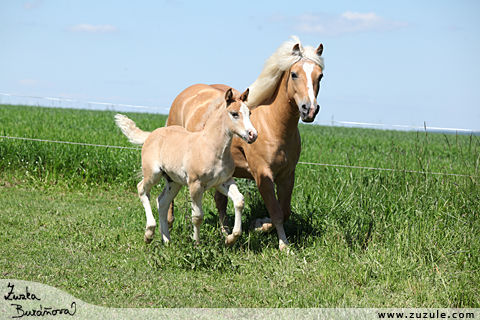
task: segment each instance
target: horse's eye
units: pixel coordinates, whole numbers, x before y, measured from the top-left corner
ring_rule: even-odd
[[[239,113],[235,111],[233,111],[229,113],[235,118],[238,118],[239,117]]]
[[[291,72],[291,78],[293,79],[297,79],[298,77],[297,73],[293,72]]]
[[[323,76],[323,74],[320,74],[319,79],[318,77],[318,82],[320,82],[322,80]]]

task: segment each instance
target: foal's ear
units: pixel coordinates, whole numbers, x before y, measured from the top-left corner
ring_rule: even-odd
[[[316,54],[319,56],[321,56],[323,52],[323,44],[320,44],[316,51]]]
[[[292,50],[292,55],[298,55],[296,56],[300,55],[301,51],[300,53],[300,44],[298,43],[296,44],[295,44]]]
[[[234,101],[233,96],[232,88],[230,88],[226,91],[225,96],[226,106],[228,107],[230,103],[232,103]]]
[[[247,88],[245,92],[241,94],[240,99],[241,101],[246,102],[249,94],[249,88]]]

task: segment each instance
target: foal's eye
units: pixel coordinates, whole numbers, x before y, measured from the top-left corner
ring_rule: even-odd
[[[238,118],[239,117],[239,113],[234,111],[229,113],[235,118]]]
[[[297,73],[293,72],[291,72],[291,78],[295,80],[295,79],[299,78],[298,77]]]

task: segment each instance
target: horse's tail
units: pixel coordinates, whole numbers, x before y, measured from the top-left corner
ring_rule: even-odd
[[[133,144],[143,145],[143,144],[151,132],[147,132],[140,129],[136,126],[135,122],[124,115],[120,114],[115,114],[115,121],[117,125],[129,140]]]

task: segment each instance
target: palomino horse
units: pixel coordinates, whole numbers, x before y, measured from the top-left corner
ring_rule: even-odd
[[[283,224],[291,214],[291,199],[295,178],[295,167],[299,160],[301,148],[301,141],[298,129],[298,122],[300,118],[305,122],[312,122],[319,111],[316,98],[318,94],[324,66],[322,55],[323,47],[322,43],[317,49],[311,46],[303,47],[297,37],[292,37],[292,39],[282,44],[267,61],[258,79],[249,87],[250,93],[247,103],[250,107],[259,107],[252,111],[251,119],[260,136],[255,144],[250,145],[239,139],[233,139],[232,150],[235,162],[235,177],[254,179],[268,210],[271,220],[265,219],[256,227],[266,232],[276,228],[279,240],[279,248],[284,249],[288,244]],[[201,130],[206,124],[211,112],[208,108],[210,102],[222,94],[228,87],[221,85],[193,85],[179,94],[172,104],[166,126],[179,125],[192,132]],[[225,223],[227,199],[217,192],[215,197],[221,223]],[[173,206],[168,218],[169,222],[173,222]]]
[[[143,179],[137,186],[139,196],[145,209],[147,221],[145,235],[145,242],[150,243],[155,233],[156,224],[150,204],[150,192],[152,187],[158,183],[161,177],[165,178],[166,184],[157,201],[160,225],[160,231],[165,242],[170,241],[170,237],[167,219],[167,214],[169,206],[183,185],[188,185],[193,207],[192,218],[194,226],[194,238],[198,243],[200,226],[203,220],[202,199],[203,193],[212,187],[222,194],[231,198],[234,202],[235,214],[235,222],[232,234],[226,237],[226,245],[232,245],[241,234],[241,216],[244,205],[243,195],[239,192],[232,175],[235,168],[231,147],[233,136],[237,135],[248,144],[253,143],[257,137],[257,133],[250,120],[250,111],[245,103],[248,95],[248,89],[238,99],[234,99],[231,88],[223,96],[210,102],[211,118],[202,131],[192,133],[179,126],[166,127],[157,129],[151,133],[140,130],[133,121],[125,116],[117,114],[115,118],[117,124],[132,143],[143,144],[142,151],[142,163]]]

